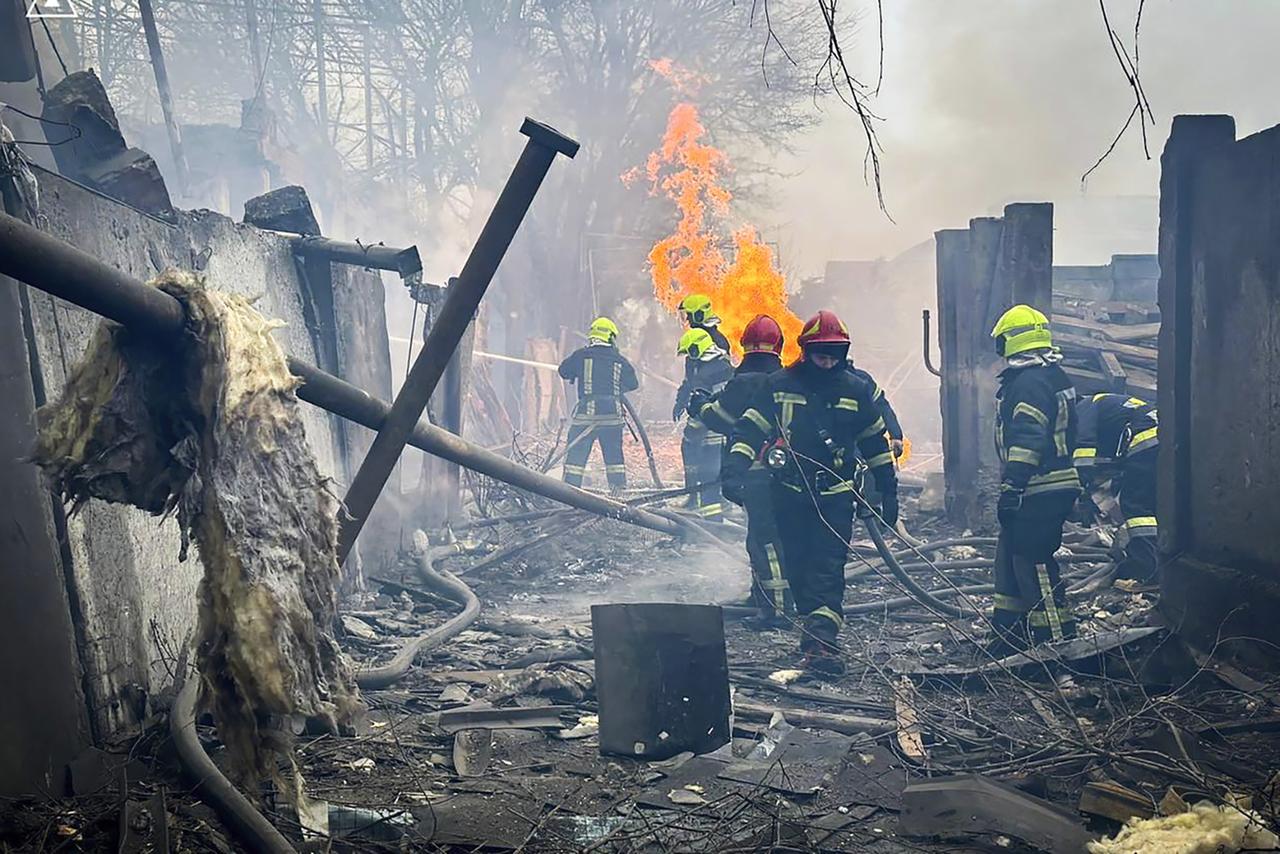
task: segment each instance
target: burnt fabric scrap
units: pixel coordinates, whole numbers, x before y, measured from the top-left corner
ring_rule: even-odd
[[[195,541],[205,571],[199,593],[197,660],[206,698],[231,757],[247,781],[275,776],[279,735],[259,728],[271,716],[306,715],[335,728],[356,713],[360,702],[351,667],[330,631],[335,619],[337,505],[306,442],[295,391],[300,381],[289,373],[284,353],[270,333],[279,323],[266,320],[244,297],[205,289],[202,280],[187,272],[167,271],[150,284],[182,301],[188,319],[180,342],[160,343],[110,322],[100,323],[83,358],[72,371],[60,400],[42,408],[35,458],[73,508],[90,498],[130,504],[155,514],[176,512],[183,534],[183,559],[189,537]]]

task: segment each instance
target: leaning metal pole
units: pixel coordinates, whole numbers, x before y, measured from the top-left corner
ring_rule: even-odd
[[[418,355],[343,499],[347,513],[338,535],[338,561],[345,560],[427,406],[429,400],[473,317],[502,259],[557,154],[574,157],[580,144],[544,125],[526,118],[520,130],[529,139],[469,256],[444,303]]]
[[[179,338],[186,320],[180,301],[137,280],[69,244],[7,214],[0,212],[0,272],[135,330],[162,340]],[[577,488],[478,447],[445,430],[421,422],[414,427],[410,439],[412,446],[486,475],[566,505],[673,536],[683,535],[681,526],[641,508],[629,506]],[[304,381],[297,391],[299,398],[371,429],[380,429],[391,408],[362,390],[307,363],[289,357],[289,370]]]

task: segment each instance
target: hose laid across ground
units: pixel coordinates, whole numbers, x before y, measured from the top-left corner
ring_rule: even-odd
[[[904,569],[888,547],[881,532],[878,519],[866,519],[866,528],[870,536],[887,568],[919,603],[936,612],[955,617],[964,617],[973,613],[974,609],[957,606],[941,600],[919,585]]]
[[[429,549],[425,533],[419,530],[414,532],[414,537],[419,576],[427,587],[463,605],[463,611],[442,625],[411,639],[386,664],[360,669],[355,676],[360,689],[374,689],[387,687],[403,677],[419,654],[460,633],[478,618],[481,607],[480,602],[470,588],[450,572],[435,569],[432,556],[454,551],[453,546],[435,550]]]
[[[295,848],[220,771],[208,756],[200,743],[196,727],[195,714],[200,682],[198,676],[188,674],[170,711],[170,732],[182,770],[193,783],[197,794],[209,803],[247,851],[257,854],[296,854]]]

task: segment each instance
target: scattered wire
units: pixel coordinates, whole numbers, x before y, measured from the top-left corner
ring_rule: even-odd
[[[5,103],[0,105],[4,109],[11,110],[23,116],[43,124],[47,124],[69,128],[73,132],[71,136],[56,142],[29,140],[13,140],[13,144],[40,145],[52,147],[62,145],[80,138],[83,134],[82,130],[76,125],[39,116],[25,111],[11,104]]]
[[[67,66],[62,57],[56,42],[53,37],[46,19],[42,17],[40,19],[42,27],[45,33],[51,47],[62,69],[65,78],[70,75]]]

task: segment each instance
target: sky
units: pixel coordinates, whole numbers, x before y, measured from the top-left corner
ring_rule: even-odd
[[[1053,201],[1057,207],[1054,263],[1105,263],[1111,252],[1155,252],[1160,152],[1175,114],[1231,113],[1241,137],[1280,122],[1280,3],[1275,0],[1146,0],[1140,38],[1140,73],[1157,122],[1148,132],[1151,160],[1146,160],[1136,125],[1082,188],[1080,177],[1107,148],[1132,107],[1134,99],[1112,52],[1097,3],[1087,0],[885,0],[885,79],[874,109],[880,114],[885,195],[892,221],[878,210],[873,190],[863,180],[864,140],[855,116],[835,100],[823,101],[821,123],[798,139],[796,152],[777,161],[785,175],[755,217],[783,249],[787,266],[803,275],[819,275],[826,260],[891,257],[945,227],[963,227],[973,216],[996,215],[1011,201]],[[875,79],[875,6],[863,0],[864,14],[850,35],[863,76]],[[1137,0],[1106,0],[1112,26],[1131,45]]]

